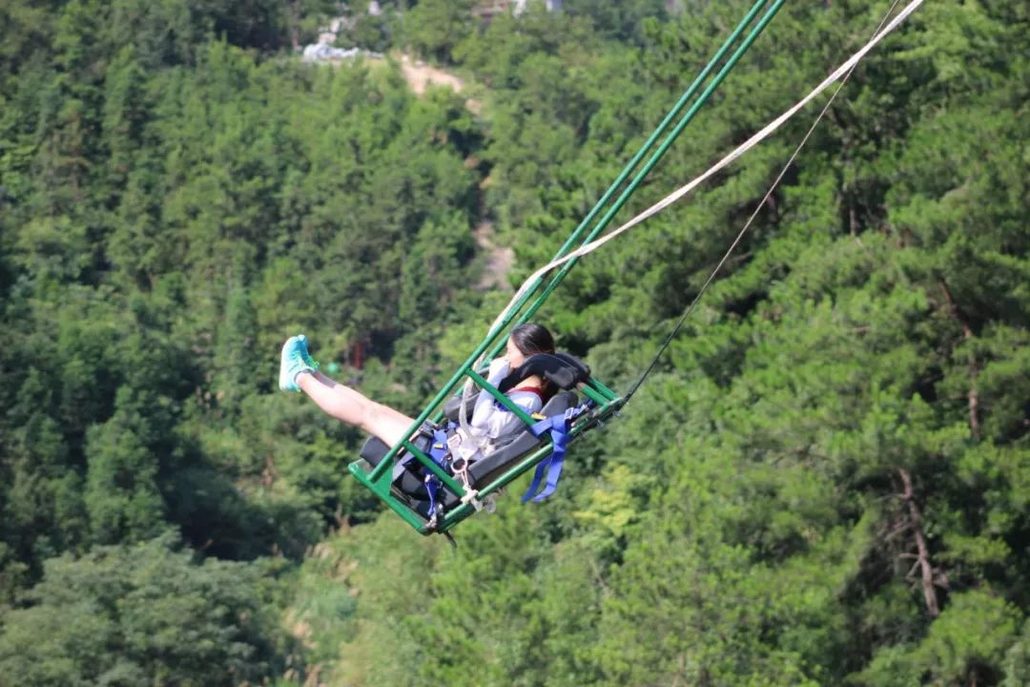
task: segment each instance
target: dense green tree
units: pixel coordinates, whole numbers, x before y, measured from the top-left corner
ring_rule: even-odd
[[[269,599],[260,587],[272,579],[274,570],[265,566],[209,560],[198,564],[189,551],[178,550],[173,540],[165,537],[131,546],[98,547],[80,559],[65,556],[48,561],[43,581],[24,597],[18,608],[8,611],[0,635],[0,666],[4,675],[22,685],[152,684],[207,685],[234,685],[244,681],[256,681],[282,670],[275,658],[279,635],[265,605]]]
[[[663,0],[633,0],[629,2],[608,3],[595,0],[563,0],[560,10],[571,15],[581,15],[589,17],[595,25],[599,33],[608,37],[629,42],[641,43],[645,36],[642,24],[645,20],[660,21],[666,19],[666,11],[668,3]]]
[[[406,44],[420,54],[438,61],[451,62],[454,48],[473,29],[472,18],[472,10],[475,5],[475,0],[421,0],[407,12],[403,22],[403,36]]]
[[[346,474],[363,436],[276,387],[277,355],[285,336],[304,331],[323,366],[375,399],[414,414],[471,350],[509,294],[487,284],[518,280],[551,256],[750,3],[678,3],[679,14],[664,16],[661,2],[569,2],[557,13],[534,1],[519,15],[471,2],[382,2],[378,18],[362,3],[66,1],[0,7],[0,677],[22,684],[230,684],[264,681],[367,685],[855,684],[1013,685],[1026,683],[1028,660],[1028,309],[1026,9],[1017,3],[929,3],[864,60],[646,385],[612,425],[575,445],[559,496],[542,506],[503,496],[499,515],[481,515],[459,528],[457,549],[416,537]],[[605,380],[626,389],[714,267],[808,125],[803,116],[687,199],[580,263],[538,315]],[[780,112],[871,34],[888,3],[787,4],[615,222],[681,185]],[[389,55],[328,66],[304,64],[287,53],[310,38],[331,11],[359,20],[344,29]],[[415,97],[392,49],[407,49],[462,78],[462,93],[434,87]],[[492,243],[515,251],[511,274],[483,276]]]
[[[162,504],[157,485],[158,463],[149,443],[151,429],[143,414],[145,407],[156,400],[153,396],[134,397],[128,387],[119,391],[113,416],[105,423],[91,428],[86,437],[87,480],[84,499],[89,517],[93,541],[102,544],[137,541],[153,537],[161,530],[163,519]]]

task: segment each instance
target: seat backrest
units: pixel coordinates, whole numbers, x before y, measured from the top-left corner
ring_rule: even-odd
[[[444,416],[449,420],[455,422],[459,422],[459,415],[462,403],[462,396],[459,394],[448,399],[444,404],[443,408]],[[466,406],[466,419],[470,421],[472,413],[479,395],[480,391],[477,391],[470,396]]]
[[[575,405],[578,399],[576,392],[563,391],[552,397],[537,414],[545,418],[564,413],[569,408]],[[535,440],[525,426],[520,425],[511,432],[496,439],[493,443],[495,451],[504,449],[514,442],[525,438],[524,434]]]

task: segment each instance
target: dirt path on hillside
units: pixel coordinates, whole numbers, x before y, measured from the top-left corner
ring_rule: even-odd
[[[508,276],[515,259],[513,248],[496,245],[493,240],[494,233],[492,222],[483,222],[474,229],[473,235],[478,246],[488,257],[478,284],[477,288],[484,290],[500,289],[505,290],[510,288]]]
[[[441,69],[428,65],[421,61],[412,61],[408,55],[402,55],[401,62],[402,73],[416,95],[423,95],[428,85],[439,85],[449,87],[456,93],[461,93],[464,87],[464,83],[460,78]]]
[[[493,240],[494,232],[492,222],[483,222],[474,229],[473,233],[477,246],[487,257],[483,273],[476,287],[483,290],[498,289],[509,289],[508,276],[514,262],[514,251],[509,247],[497,245]],[[414,93],[419,96],[423,95],[429,86],[445,86],[460,95],[466,86],[462,79],[444,70],[427,64],[419,60],[413,60],[406,54],[401,56],[400,63],[402,74]],[[480,101],[470,98],[465,101],[466,108],[475,115],[479,115],[481,110]]]
[[[509,288],[508,275],[514,262],[514,252],[511,248],[495,244],[493,240],[494,234],[492,222],[483,222],[474,229],[473,234],[478,247],[488,256],[483,272],[477,287],[484,290]],[[402,73],[415,95],[423,95],[429,85],[448,87],[456,93],[461,94],[465,85],[462,79],[446,71],[420,61],[414,61],[407,55],[402,55],[400,64]],[[464,104],[474,114],[480,114],[480,104],[477,100],[469,99]]]
[[[406,54],[401,56],[401,66],[402,74],[414,93],[420,96],[424,94],[428,86],[444,86],[459,94],[465,89],[465,84],[462,79],[444,70],[425,63],[420,60],[413,60]],[[470,98],[465,101],[465,107],[475,115],[481,114],[481,104],[479,100]]]

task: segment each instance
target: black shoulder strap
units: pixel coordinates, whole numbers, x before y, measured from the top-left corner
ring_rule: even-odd
[[[571,389],[581,382],[585,382],[590,376],[590,370],[588,366],[578,359],[565,353],[540,353],[529,357],[523,364],[509,373],[501,382],[497,388],[504,394],[528,377],[535,375],[540,376],[562,389]]]

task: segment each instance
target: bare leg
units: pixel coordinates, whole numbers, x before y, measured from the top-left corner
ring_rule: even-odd
[[[331,416],[377,437],[392,447],[402,439],[415,420],[394,409],[371,400],[352,388],[341,384],[319,372],[297,374],[296,383],[324,412]]]

